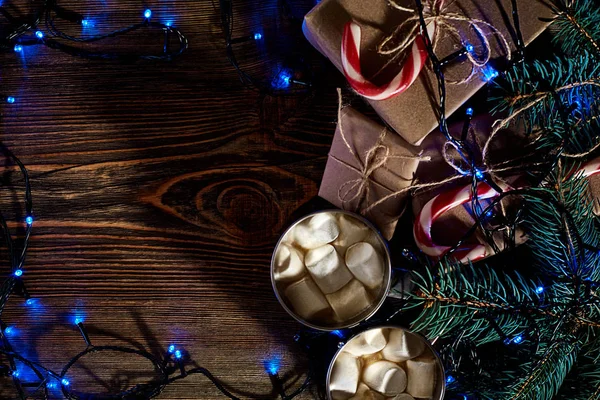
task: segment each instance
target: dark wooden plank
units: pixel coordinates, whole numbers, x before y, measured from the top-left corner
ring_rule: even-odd
[[[161,353],[172,341],[184,347],[195,362],[210,369],[230,387],[247,395],[272,396],[272,387],[261,361],[274,354],[282,357],[282,372],[291,376],[305,372],[306,365],[292,338],[299,325],[281,309],[272,292],[268,270],[273,246],[295,211],[316,195],[333,132],[337,102],[334,87],[340,76],[333,71],[330,86],[300,96],[272,98],[243,87],[226,59],[217,10],[210,1],[61,1],[60,3],[97,19],[97,30],[138,22],[144,7],[151,7],[156,19],[172,19],[190,38],[190,49],[173,63],[90,61],[42,47],[26,48],[24,58],[11,53],[1,54],[3,94],[17,96],[15,105],[2,105],[0,128],[3,142],[21,158],[31,173],[36,221],[24,277],[30,293],[41,300],[36,307],[25,307],[20,299],[13,297],[2,318],[20,331],[14,347],[56,370],[85,345],[70,320],[74,313],[84,313],[94,344],[128,344]],[[297,25],[284,25],[276,2],[235,2],[236,19],[235,34],[241,36],[259,30],[290,39],[293,52],[307,49]],[[115,390],[149,376],[143,360],[126,359],[116,368],[108,368],[112,358],[88,360],[85,365],[106,382],[99,383],[87,369],[73,370],[72,385],[97,390]],[[238,55],[249,72],[268,78],[281,53],[248,43],[240,45]],[[162,399],[221,398],[208,382],[198,376],[173,385],[164,392]],[[14,185],[0,190],[0,205],[13,222],[23,217],[18,176],[13,168]],[[155,50],[160,37],[110,40],[93,48]],[[300,18],[313,2],[292,1],[292,12]],[[308,51],[305,57],[319,69],[324,62],[314,51]],[[0,398],[10,398],[15,394],[2,384]]]

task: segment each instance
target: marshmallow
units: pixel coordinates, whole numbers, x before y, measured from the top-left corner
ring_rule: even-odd
[[[435,386],[437,365],[434,359],[430,357],[420,357],[406,362],[408,381],[408,385],[406,391],[414,397],[419,398],[432,398]]]
[[[364,240],[369,234],[371,230],[368,226],[361,221],[351,216],[340,213],[338,219],[339,231],[339,236],[333,243],[336,248],[340,249],[341,254],[344,254],[346,249],[353,244]]]
[[[274,272],[274,277],[276,281],[290,282],[299,280],[305,274],[304,260],[304,256],[300,251],[286,243],[281,243],[278,248],[275,258],[276,268]]]
[[[357,391],[360,375],[361,367],[359,359],[346,352],[342,351],[337,357],[332,370],[329,386],[333,400],[344,400],[348,399],[357,393]]]
[[[285,289],[285,295],[295,312],[301,317],[308,320],[315,316],[315,315],[330,308],[327,301],[317,286],[310,277],[306,277],[292,284]]]
[[[347,249],[345,256],[345,261],[347,266],[355,277],[366,286],[371,289],[374,289],[381,285],[384,273],[383,260],[376,250],[371,244],[364,242],[358,242]]]
[[[382,351],[383,356],[389,361],[400,362],[415,358],[421,355],[425,349],[425,345],[422,339],[414,334],[406,332],[401,329],[391,329],[389,333],[389,339],[387,345]]]
[[[339,235],[339,230],[334,216],[330,213],[320,213],[310,218],[310,219],[299,224],[294,228],[291,236],[292,240],[305,249],[314,249],[335,241]]]
[[[363,382],[369,386],[372,389],[386,396],[394,396],[405,391],[407,384],[407,377],[405,371],[395,363],[388,361],[379,361],[365,368],[363,374]]]
[[[357,390],[356,394],[348,400],[385,400],[384,396],[376,392],[371,390],[366,384],[360,383]]]
[[[338,291],[334,293],[326,295],[327,300],[333,309],[340,321],[347,321],[355,317],[363,311],[371,306],[371,301],[365,288],[358,280],[352,280],[351,282]]]
[[[332,245],[327,244],[318,248],[308,251],[305,258],[306,267],[323,293],[329,294],[337,291],[349,282],[353,277],[340,256]]]
[[[371,329],[361,334],[347,343],[344,350],[358,357],[361,356],[376,353],[382,350],[386,345],[387,341],[382,329]]]

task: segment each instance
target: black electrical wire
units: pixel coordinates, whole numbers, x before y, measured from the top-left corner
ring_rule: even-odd
[[[294,94],[303,93],[311,89],[312,85],[308,78],[309,67],[301,60],[296,60],[296,64],[292,66],[295,69],[299,69],[307,75],[300,80],[296,79],[292,70],[284,66],[280,66],[275,70],[270,79],[266,80],[258,79],[247,73],[241,66],[235,54],[234,47],[239,43],[249,41],[252,37],[244,38],[241,41],[233,37],[234,27],[233,0],[219,0],[221,27],[225,40],[225,47],[227,59],[236,71],[242,84],[246,87],[257,91],[262,94],[273,96],[285,96]],[[284,12],[292,22],[296,22],[294,17],[289,15],[291,14],[290,7],[286,0],[277,0],[277,4]],[[286,71],[286,85],[283,87],[273,83],[281,79],[277,76]],[[301,23],[294,24],[300,29]],[[268,40],[264,38],[261,40]]]
[[[95,59],[118,59],[127,61],[142,60],[168,61],[181,55],[188,47],[188,39],[179,29],[165,24],[152,21],[148,18],[144,18],[142,22],[137,23],[102,34],[78,37],[66,34],[58,26],[58,20],[63,24],[81,24],[84,19],[83,15],[66,9],[58,5],[58,0],[45,0],[30,22],[19,23],[4,7],[0,6],[0,14],[4,16],[11,25],[11,31],[0,43],[1,48],[12,51],[15,45],[26,46],[42,45],[79,57]],[[164,32],[165,43],[161,47],[162,53],[151,54],[119,53],[100,51],[93,51],[83,47],[82,45],[99,42],[105,39],[117,37],[134,32],[143,30],[158,29]],[[43,21],[47,31],[42,38],[27,34],[38,27]],[[178,45],[175,49],[170,49],[169,42],[171,38],[176,38]]]

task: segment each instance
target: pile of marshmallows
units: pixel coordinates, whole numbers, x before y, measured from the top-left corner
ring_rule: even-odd
[[[434,389],[436,385],[438,366],[432,350],[427,346],[421,338],[400,328],[376,328],[365,332],[354,338],[346,344],[338,355],[333,366],[329,382],[329,387],[333,400],[354,400],[363,399],[382,400],[386,398],[396,400],[430,399],[434,394]]]
[[[284,300],[299,317],[309,322],[330,325],[342,323],[351,320],[373,305],[380,295],[384,276],[384,251],[382,242],[371,228],[358,219],[340,212],[324,212],[315,215],[299,223],[286,233],[275,252],[274,279],[279,292],[284,294]]]

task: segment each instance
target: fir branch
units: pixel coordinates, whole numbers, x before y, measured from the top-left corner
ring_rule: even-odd
[[[413,324],[413,329],[422,332],[429,337],[442,337],[454,334],[456,329],[461,329],[465,337],[469,337],[478,344],[494,341],[527,330],[532,318],[541,329],[546,329],[549,325],[547,319],[556,319],[557,315],[553,309],[543,309],[538,306],[543,301],[535,290],[538,284],[526,280],[517,273],[513,277],[506,275],[501,278],[489,266],[464,266],[460,264],[441,263],[435,276],[428,269],[423,275],[415,273],[413,281],[418,289],[412,296],[412,301],[425,307]],[[500,328],[501,332],[491,328],[490,319]],[[546,295],[546,301],[550,301],[550,295]]]
[[[524,196],[527,203],[527,213],[524,219],[524,226],[531,240],[527,243],[533,252],[537,267],[545,274],[558,278],[578,276],[582,279],[596,280],[600,272],[597,266],[599,261],[598,252],[584,249],[581,245],[586,245],[594,248],[600,246],[600,233],[596,227],[593,212],[593,205],[588,190],[588,181],[578,176],[565,180],[560,176],[570,175],[568,171],[576,169],[578,165],[572,165],[549,177],[546,187],[531,189],[532,196]],[[562,204],[564,211],[569,213],[573,227],[559,210],[544,198],[553,198],[555,202]],[[576,235],[584,243],[579,243],[574,238],[565,236],[565,228],[576,231]],[[565,287],[561,289],[563,295],[571,296],[575,295],[572,288]]]
[[[566,378],[556,397],[559,400],[598,400],[600,397],[600,366],[595,358],[585,355],[579,358],[571,371]]]
[[[579,348],[578,342],[569,336],[552,343],[546,348],[542,350],[541,358],[537,361],[524,363],[523,367],[530,370],[526,375],[519,379],[508,391],[506,399],[515,400],[542,400],[551,399],[558,391],[570,370],[575,362]]]
[[[564,0],[556,0],[558,9],[557,16],[552,26],[553,34],[553,41],[560,46],[563,52],[570,55],[581,54],[585,52],[590,52],[595,58],[600,59],[600,10],[596,1],[592,0],[579,0],[570,2],[571,4],[565,4]]]
[[[570,127],[576,128],[574,136],[587,137],[587,142],[597,143],[595,132],[592,136],[585,128],[589,123],[597,126],[596,117],[600,109],[600,64],[586,54],[578,57],[563,59],[557,57],[553,60],[544,62],[536,61],[527,65],[518,64],[506,73],[505,79],[496,83],[496,94],[491,98],[495,104],[493,112],[507,112],[508,116],[495,125],[492,133],[507,126],[511,122],[523,121],[529,132],[536,128],[540,128],[562,139],[561,133],[565,128],[559,109],[573,107],[568,123]]]

